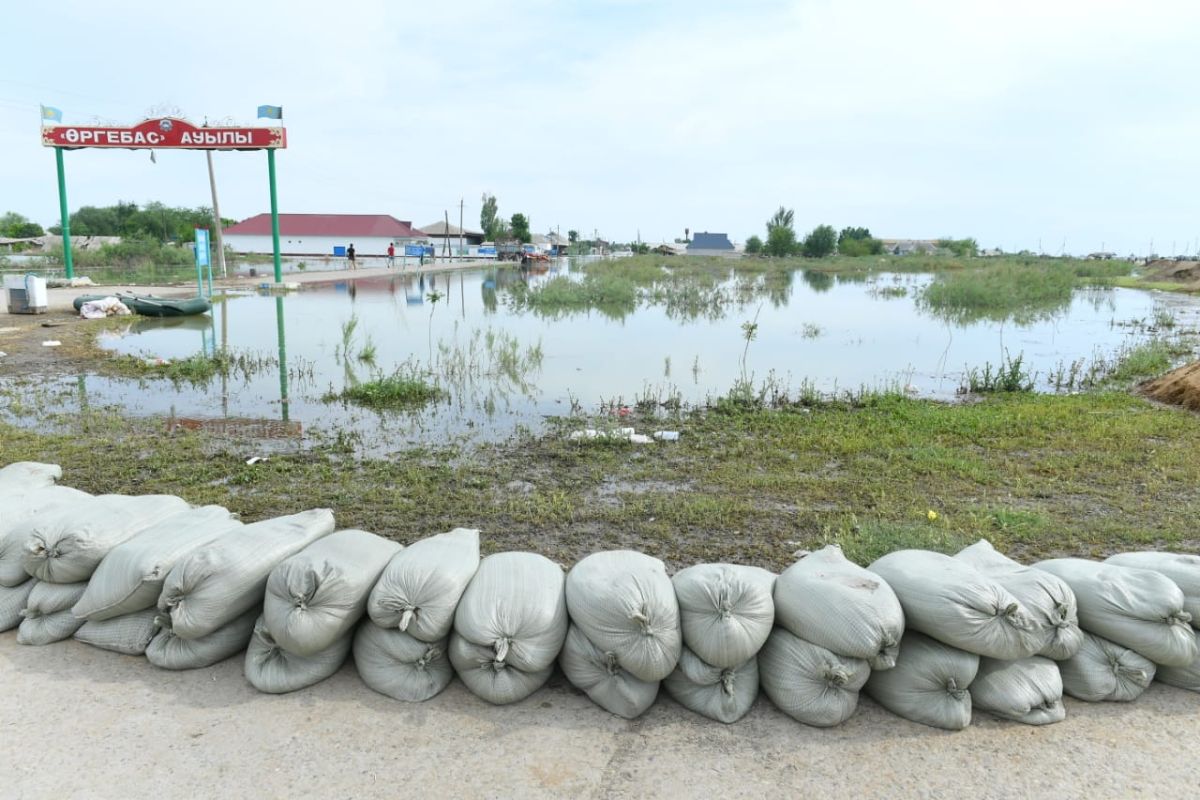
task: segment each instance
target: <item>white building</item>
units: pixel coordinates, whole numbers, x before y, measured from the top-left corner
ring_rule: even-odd
[[[404,245],[424,241],[429,238],[420,230],[412,227],[411,222],[399,220],[388,215],[324,214],[279,214],[280,252],[288,256],[345,256],[345,247],[354,244],[357,257],[385,257],[388,245],[395,244],[397,257],[403,255]],[[274,253],[270,213],[263,213],[245,220],[223,230],[224,243],[238,253]]]

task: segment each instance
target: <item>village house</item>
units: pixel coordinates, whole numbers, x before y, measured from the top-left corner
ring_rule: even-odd
[[[426,241],[430,237],[410,223],[385,214],[279,214],[280,250],[284,256],[345,256],[345,247],[353,243],[358,257],[385,257],[389,244],[396,246],[397,254],[402,254],[404,245]],[[263,213],[245,220],[223,230],[224,243],[236,252],[268,254],[273,252],[271,214]]]
[[[688,255],[717,256],[735,258],[741,257],[742,253],[738,251],[725,233],[696,232],[691,240],[687,245],[686,251]]]

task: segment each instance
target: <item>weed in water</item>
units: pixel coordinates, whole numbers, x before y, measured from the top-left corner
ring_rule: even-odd
[[[964,380],[958,390],[959,394],[979,394],[1025,392],[1032,392],[1036,381],[1036,374],[1030,374],[1025,368],[1023,362],[1023,354],[1019,354],[1014,358],[1010,357],[1006,350],[1003,361],[999,367],[994,368],[990,362],[985,363],[983,369],[969,368],[964,372]]]

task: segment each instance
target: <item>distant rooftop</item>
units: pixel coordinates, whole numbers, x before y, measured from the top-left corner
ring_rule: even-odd
[[[279,214],[280,236],[300,236],[404,238],[424,235],[423,231],[412,226],[411,222],[399,220],[389,215],[379,214]],[[262,213],[224,229],[224,235],[272,235],[270,214]]]
[[[688,251],[703,250],[724,250],[733,251],[735,248],[728,238],[727,233],[696,232],[687,247]]]
[[[447,236],[451,237],[458,236],[465,236],[482,237],[484,232],[461,228],[451,223],[449,225],[444,221],[437,221],[420,227],[420,231],[429,236],[435,236],[440,237]]]

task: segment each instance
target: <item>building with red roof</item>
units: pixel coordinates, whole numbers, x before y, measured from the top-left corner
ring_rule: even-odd
[[[385,214],[279,214],[280,252],[287,256],[344,256],[346,246],[354,244],[358,258],[372,256],[385,257],[389,244],[395,245],[398,254],[403,252],[404,244],[428,241],[428,236],[410,223]],[[270,214],[264,212],[222,230],[225,244],[240,253],[273,253],[273,246]]]

